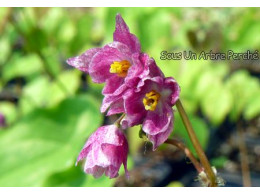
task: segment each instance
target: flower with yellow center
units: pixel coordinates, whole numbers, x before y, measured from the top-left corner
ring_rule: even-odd
[[[127,75],[128,69],[129,69],[131,65],[129,61],[125,60],[121,60],[123,61],[118,61],[112,62],[114,63],[110,65],[110,73],[114,73],[118,75],[120,77],[126,77]]]
[[[161,76],[157,76],[144,78],[138,83],[137,87],[130,88],[124,95],[123,99],[124,101],[123,107],[126,115],[122,120],[121,123],[122,128],[125,129],[137,125],[142,125],[142,129],[147,136],[147,137],[153,144],[153,150],[157,149],[156,148],[167,140],[173,129],[173,111],[172,106],[178,101],[180,89],[177,83],[173,78],[169,77],[165,77]]]
[[[148,94],[147,92],[144,98],[143,99],[143,103],[146,111],[147,110],[153,111],[155,110],[157,105],[160,98],[160,94],[154,90],[150,91]]]

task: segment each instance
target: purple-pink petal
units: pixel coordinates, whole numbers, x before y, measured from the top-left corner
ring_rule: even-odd
[[[119,77],[115,74],[108,79],[107,80],[105,85],[102,91],[102,94],[110,94],[114,93],[117,89],[121,87],[124,81],[125,80],[121,77]]]
[[[121,97],[119,100],[114,102],[111,104],[109,109],[107,113],[107,116],[113,115],[121,113],[125,112],[124,111],[124,105],[123,100]]]
[[[122,94],[127,90],[127,86],[126,85],[122,85],[121,87],[120,85],[119,92],[122,92],[118,94],[115,94],[117,93],[110,95],[106,95],[104,96],[100,110],[102,113],[106,112],[109,107],[111,107],[110,108],[107,115],[111,115],[111,113],[120,113],[122,113],[118,111],[120,111],[124,112],[124,109],[122,101],[123,101]],[[114,108],[115,109],[118,110],[115,112]]]
[[[141,97],[143,97],[143,94],[141,93],[136,93],[135,94],[134,89],[129,89],[124,95],[123,100],[124,98],[124,105],[126,116],[122,119],[121,124],[123,129],[125,129],[142,123],[147,113],[147,112],[144,107]]]
[[[143,130],[148,134],[153,135],[166,131],[170,123],[173,116],[173,112],[171,107],[168,105],[157,105],[157,107],[164,107],[160,109],[156,107],[156,111],[148,111],[143,124]],[[162,104],[161,102],[160,104]]]
[[[116,75],[112,73],[110,73],[110,67],[115,61],[119,61],[126,60],[131,61],[131,54],[126,45],[123,44],[118,42],[114,42],[111,44],[109,44],[105,46],[104,47],[101,51],[97,53],[91,61],[90,65],[89,66],[89,73],[93,81],[94,82],[98,83],[102,83],[106,82],[106,80],[111,78],[112,77]]]
[[[140,43],[137,37],[133,34],[131,34],[128,27],[123,19],[120,14],[117,14],[116,19],[116,26],[114,34],[114,41],[117,41],[122,43],[126,45],[130,48],[133,53],[139,53],[141,52],[141,48]]]
[[[94,55],[102,49],[100,48],[94,48],[87,50],[87,51],[79,56],[73,57],[68,59],[67,62],[70,65],[84,72],[88,73],[89,71],[89,65]]]
[[[163,132],[161,132],[157,134],[153,135],[149,134],[146,135],[148,135],[148,139],[153,143],[153,150],[154,150],[160,145],[166,141],[170,135],[173,129],[173,117],[170,121],[170,122],[167,129]]]
[[[173,112],[172,107],[179,97],[179,91],[180,89],[176,81],[172,78],[165,78],[160,76],[152,77],[152,78],[148,76],[140,80],[138,84],[135,89],[129,89],[123,96],[124,100],[124,104],[126,116],[121,122],[122,128],[127,128],[135,125],[142,124],[143,131],[146,133],[151,142],[153,142],[153,148],[155,149],[167,139],[173,129]],[[152,92],[150,91],[154,91],[160,95],[158,101],[154,110],[146,110],[144,105],[143,100],[147,93]]]
[[[108,126],[103,126],[97,129],[97,131],[92,134],[83,148],[78,157],[77,162],[81,160],[86,159],[84,167],[85,172],[92,175],[97,178],[101,176],[101,175],[105,173],[105,175],[111,178],[117,177],[120,166],[123,164],[125,168],[127,176],[128,175],[127,168],[126,169],[127,162],[128,144],[126,139],[123,133],[119,130],[117,126],[113,125],[106,125]]]
[[[174,105],[177,101],[179,98],[180,92],[180,88],[177,82],[171,77],[167,77],[167,79],[166,77],[164,81],[165,85],[166,86],[168,87],[166,88],[172,89],[170,90],[174,93],[171,94],[171,104]]]

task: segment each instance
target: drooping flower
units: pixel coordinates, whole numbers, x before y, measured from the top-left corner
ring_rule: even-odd
[[[126,116],[121,122],[123,128],[127,128],[136,125],[142,124],[143,131],[147,134],[148,138],[153,144],[153,149],[155,149],[161,144],[166,141],[172,131],[173,127],[173,113],[172,106],[175,104],[179,97],[180,88],[176,81],[170,77],[166,78],[158,76],[156,77],[147,77],[141,80],[138,84],[136,88],[129,89],[124,95],[124,104]]]
[[[90,137],[83,148],[78,157],[77,163],[85,158],[84,170],[86,173],[91,174],[95,177],[99,177],[104,174],[112,178],[117,177],[120,166],[123,164],[125,169],[126,174],[128,177],[127,163],[128,144],[126,138],[119,128],[119,122],[123,129],[136,125],[142,124],[143,131],[147,134],[155,149],[168,138],[173,128],[173,112],[172,107],[179,98],[180,89],[176,81],[172,78],[166,78],[153,59],[146,54],[141,52],[140,42],[135,35],[131,34],[128,27],[119,13],[116,17],[116,27],[113,36],[113,42],[108,44],[101,48],[93,48],[88,50],[81,55],[68,59],[67,63],[84,72],[88,73],[94,82],[99,83],[105,83],[102,93],[104,97],[101,108],[101,112],[106,112],[108,109],[107,115],[111,115],[120,113],[124,113],[125,117],[121,116],[116,125],[109,125],[100,127]]]
[[[86,51],[82,55],[70,58],[67,61],[68,64],[80,70],[89,74],[94,82],[99,83],[106,83],[106,84],[102,92],[104,94],[112,94],[116,93],[115,95],[121,92],[125,88],[124,84],[125,80],[130,81],[132,77],[139,76],[135,74],[141,71],[136,72],[136,67],[139,66],[140,62],[138,62],[139,56],[141,53],[140,43],[136,36],[130,33],[129,29],[120,14],[117,14],[116,19],[116,26],[114,34],[114,41],[108,44],[101,48],[93,48]]]
[[[126,139],[124,135],[116,125],[108,125],[104,126],[98,128],[89,138],[79,155],[77,159],[77,163],[82,160],[86,159],[84,167],[84,171],[88,174],[92,174],[96,179],[104,174],[110,178],[114,178],[118,176],[118,172],[121,165],[123,163],[127,178],[128,177],[127,164],[128,144]]]

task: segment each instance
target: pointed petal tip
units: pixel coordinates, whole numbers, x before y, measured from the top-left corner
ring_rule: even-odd
[[[66,61],[67,64],[70,65],[71,65],[71,59],[73,58],[68,58]]]
[[[153,143],[153,151],[156,151],[158,146]]]
[[[121,19],[122,19],[122,17],[120,13],[117,13],[116,16],[116,20]]]
[[[128,181],[129,179],[130,181],[130,175],[128,171],[125,173],[125,176]]]
[[[124,30],[122,31],[127,31],[129,34],[129,29],[125,21],[119,12],[116,16],[116,30],[118,27],[121,31]]]
[[[75,163],[75,166],[78,166],[79,161],[83,160],[78,157]]]

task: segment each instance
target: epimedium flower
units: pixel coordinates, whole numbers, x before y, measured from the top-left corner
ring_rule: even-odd
[[[142,124],[143,131],[147,134],[155,149],[168,138],[173,128],[173,112],[172,107],[178,99],[180,89],[176,81],[172,78],[166,78],[153,59],[149,57],[147,53],[142,53],[140,43],[136,36],[130,33],[129,29],[119,13],[116,17],[116,26],[113,38],[113,42],[108,44],[101,48],[93,48],[88,50],[79,56],[73,57],[67,60],[67,63],[84,72],[88,73],[95,83],[105,83],[102,93],[104,98],[100,109],[102,113],[107,111],[107,115],[111,115],[120,113],[124,113],[117,124],[104,126],[97,129],[90,137],[83,148],[78,157],[77,163],[86,158],[84,169],[86,173],[91,174],[95,177],[99,177],[104,174],[112,178],[117,177],[120,166],[123,164],[125,169],[126,174],[128,177],[127,164],[128,143],[124,135],[119,128],[120,124],[123,129],[136,125]]]
[[[123,96],[124,101],[124,105],[126,116],[121,122],[122,127],[126,128],[137,125],[142,124],[142,130],[146,133],[148,138],[153,144],[154,151],[158,146],[166,141],[173,129],[173,113],[172,106],[175,104],[179,97],[180,90],[179,86],[175,80],[171,77],[166,77],[157,76],[155,77],[147,77],[141,80],[138,84],[136,88],[129,89]]]
[[[106,84],[102,92],[104,94],[116,94],[121,93],[124,89],[125,80],[130,81],[132,77],[138,76],[138,70],[136,73],[136,66],[140,66],[138,61],[141,50],[140,43],[138,39],[135,35],[131,34],[128,27],[119,13],[116,18],[116,26],[115,31],[113,37],[113,42],[108,44],[101,48],[93,48],[88,50],[79,56],[73,57],[68,59],[67,62],[69,65],[73,66],[78,69],[89,74],[93,81],[97,83],[106,83]]]
[[[84,169],[85,172],[92,175],[97,178],[104,174],[111,178],[117,177],[122,163],[127,177],[129,177],[127,166],[128,143],[126,138],[123,133],[119,128],[125,129],[137,125],[142,125],[142,129],[140,137],[145,133],[148,138],[153,144],[153,150],[166,141],[166,143],[178,146],[179,140],[168,139],[173,129],[174,112],[172,108],[175,104],[183,118],[188,119],[179,99],[180,88],[176,81],[171,77],[166,78],[153,59],[149,57],[146,53],[142,53],[140,43],[138,39],[135,35],[131,34],[128,27],[121,16],[117,13],[116,20],[116,26],[113,38],[113,42],[108,44],[101,48],[94,48],[90,49],[78,56],[68,59],[67,63],[84,72],[88,73],[94,82],[99,83],[105,83],[102,93],[104,97],[101,108],[101,112],[106,112],[108,109],[107,115],[123,113],[119,119],[112,125],[108,125],[100,127],[90,136],[79,155],[76,164],[81,160],[85,160]],[[192,153],[188,154],[185,147],[181,147],[193,163],[196,169],[200,172],[199,179],[205,181],[207,186],[214,186],[223,184],[223,180],[219,177],[215,178],[216,174],[210,167],[200,145],[197,140],[188,120],[183,120],[192,142],[201,161],[202,165],[192,156]],[[1,125],[1,113],[0,115],[0,127]]]
[[[104,126],[98,128],[89,138],[84,146],[77,159],[76,165],[80,160],[86,159],[84,167],[84,171],[88,174],[92,174],[96,178],[101,177],[105,172],[105,175],[111,178],[114,178],[118,176],[118,172],[121,165],[123,163],[127,178],[128,176],[127,163],[128,145],[127,140],[122,131],[115,125],[108,125]]]
[[[136,87],[141,79],[143,79],[147,77],[153,77],[157,76],[164,77],[164,75],[157,65],[156,64],[153,58],[150,58],[147,54],[143,53],[139,56],[139,57],[136,63],[140,63],[132,69],[130,70],[129,75],[139,75],[137,76],[132,76],[130,80],[127,76],[125,79],[127,84],[122,86],[120,92],[118,89],[118,93],[110,94],[105,95],[105,96],[102,103],[101,110],[102,113],[106,111],[109,107],[109,109],[107,113],[108,116],[111,115],[125,112],[124,105],[123,94],[130,88],[136,88]]]
[[[149,75],[156,76],[162,76],[162,73],[155,63],[153,59],[146,54],[141,52],[140,43],[136,36],[130,33],[129,29],[120,14],[117,14],[116,19],[116,26],[113,38],[113,42],[106,45],[102,48],[93,48],[88,50],[84,53],[82,55],[71,58],[67,60],[67,63],[89,74],[93,81],[97,83],[106,83],[101,93],[105,96],[101,108],[101,113],[108,111],[106,115],[110,115],[124,112],[123,100],[122,98],[123,94],[128,88],[132,88],[136,86],[140,79]]]

